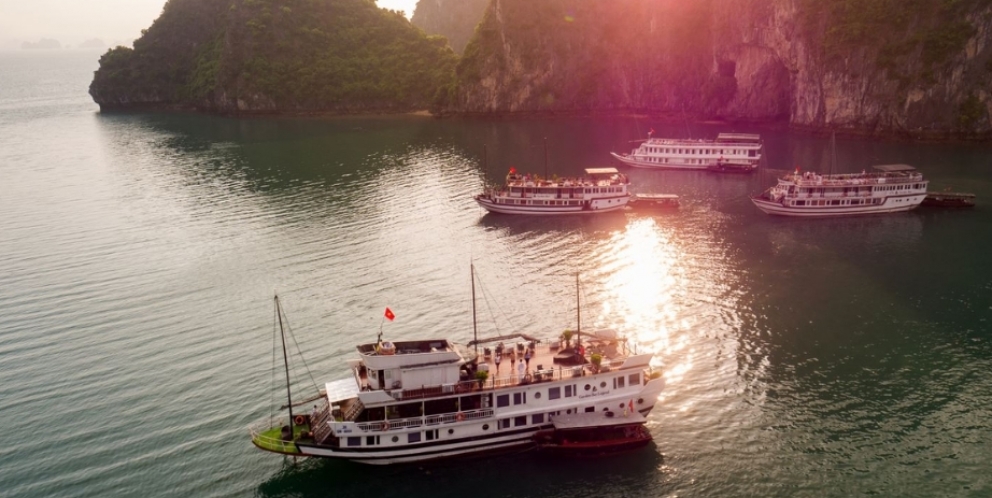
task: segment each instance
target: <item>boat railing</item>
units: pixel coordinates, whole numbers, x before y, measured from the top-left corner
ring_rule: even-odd
[[[489,408],[471,410],[455,413],[449,413],[433,415],[392,419],[381,421],[358,423],[357,426],[361,431],[368,432],[376,432],[402,428],[417,427],[453,423],[488,418],[493,417],[493,409]]]
[[[811,177],[805,177],[801,174],[788,174],[783,179],[794,183],[800,186],[844,186],[848,187],[857,186],[866,186],[885,184],[901,184],[923,182],[923,175],[918,173],[908,175],[900,174],[874,173],[865,173],[863,174],[833,175],[829,178],[815,175]]]
[[[467,380],[456,383],[433,386],[426,386],[419,388],[388,391],[391,397],[398,401],[404,401],[418,399],[423,399],[490,389],[498,389],[515,386],[569,379],[593,374],[591,363],[573,366],[560,366],[542,369],[532,369],[525,372],[523,377],[516,371],[503,375],[495,375],[491,372],[490,376],[481,386],[478,380]],[[626,358],[618,358],[613,360],[603,360],[599,368],[600,372],[620,369]]]
[[[248,428],[253,443],[257,446],[264,449],[284,453],[297,453],[298,449],[293,441],[288,441],[284,440],[280,437],[267,435],[267,433],[281,434],[281,430],[273,432],[272,429],[282,427],[285,422],[276,417],[269,417],[267,419],[253,423]]]

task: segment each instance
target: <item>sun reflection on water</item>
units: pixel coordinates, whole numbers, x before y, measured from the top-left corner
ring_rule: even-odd
[[[661,357],[678,359],[676,363],[663,365],[666,383],[678,382],[692,367],[692,356],[688,339],[683,333],[690,325],[680,311],[679,293],[685,286],[684,252],[674,240],[674,227],[660,227],[652,217],[631,220],[625,230],[617,232],[610,244],[614,251],[616,268],[605,281],[606,298],[603,305],[604,314],[624,321],[616,327],[632,331],[632,339],[638,346],[656,353],[655,366],[661,366]]]

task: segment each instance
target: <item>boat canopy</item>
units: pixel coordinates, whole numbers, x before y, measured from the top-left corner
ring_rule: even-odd
[[[732,133],[719,133],[717,137],[717,141],[726,142],[760,142],[760,135],[756,134]]]
[[[586,168],[585,171],[587,175],[606,175],[619,174],[619,172],[616,168],[612,167],[603,167],[601,168]]]
[[[359,388],[356,382],[353,378],[347,378],[339,380],[325,383],[326,396],[330,404],[354,397],[359,394]]]
[[[629,412],[626,416],[619,415],[603,411],[605,412],[596,412],[580,413],[568,415],[557,415],[552,417],[552,422],[556,430],[590,428],[642,424],[646,422],[646,418],[637,411]],[[607,413],[614,415],[610,417]]]
[[[905,172],[914,171],[917,169],[912,166],[904,164],[890,164],[886,165],[875,165],[871,168],[884,172]]]

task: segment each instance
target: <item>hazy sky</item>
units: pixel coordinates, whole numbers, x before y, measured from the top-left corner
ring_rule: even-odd
[[[36,41],[41,38],[55,38],[65,45],[75,46],[83,41],[92,38],[101,38],[106,44],[117,43],[128,44],[140,35],[140,30],[148,27],[160,13],[165,0],[0,0],[0,48],[19,48],[21,41]],[[408,18],[412,16],[417,0],[377,0],[379,7],[405,11]]]

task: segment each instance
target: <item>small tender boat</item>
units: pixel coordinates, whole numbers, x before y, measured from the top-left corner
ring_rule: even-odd
[[[504,186],[496,189],[488,189],[475,197],[477,203],[490,212],[506,214],[535,214],[544,215],[567,214],[585,214],[604,213],[624,209],[630,198],[628,178],[615,168],[586,168],[584,176],[573,178],[543,178],[536,175],[520,174],[511,167]]]
[[[755,170],[761,158],[762,145],[759,134],[720,133],[715,140],[708,140],[649,138],[629,153],[619,154],[611,152],[612,156],[627,166],[650,169],[710,170],[720,172],[746,173]]]
[[[898,212],[911,210],[920,205],[926,195],[928,182],[914,167],[903,164],[873,166],[874,172],[866,173],[821,175],[811,172],[787,174],[779,179],[777,185],[750,199],[759,209],[768,214],[776,215],[810,217],[824,217]]]
[[[969,193],[943,191],[941,192],[927,192],[926,196],[921,204],[922,206],[933,207],[950,207],[954,208],[961,207],[975,207],[975,194]]]
[[[635,194],[628,203],[628,207],[633,210],[644,211],[664,210],[677,209],[679,206],[679,196],[672,194]]]
[[[646,420],[644,416],[625,407],[620,415],[611,411],[589,412],[570,415],[557,415],[552,417],[553,429],[539,431],[534,436],[534,441],[540,450],[571,456],[590,457],[607,455],[639,448],[648,444],[653,439],[645,426]]]

